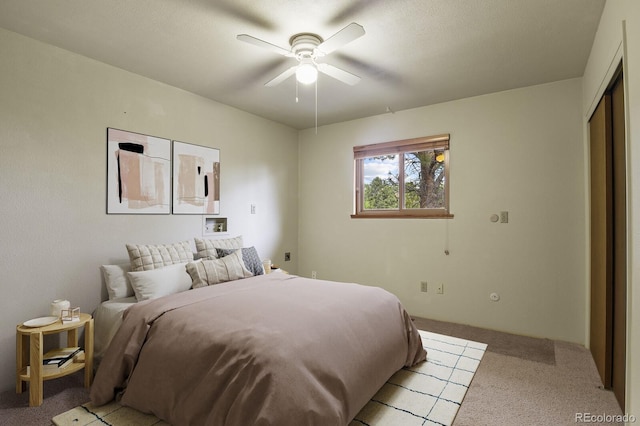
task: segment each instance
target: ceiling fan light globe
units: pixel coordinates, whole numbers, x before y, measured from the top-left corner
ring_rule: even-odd
[[[296,78],[299,83],[304,84],[309,84],[313,83],[317,80],[318,70],[313,64],[306,63],[298,66],[296,73]]]

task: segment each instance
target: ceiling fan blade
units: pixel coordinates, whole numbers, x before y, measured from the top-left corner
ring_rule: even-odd
[[[356,39],[364,35],[365,31],[363,27],[356,23],[351,23],[344,28],[333,35],[318,46],[316,50],[326,55]]]
[[[265,86],[270,87],[276,86],[294,74],[295,74],[297,67],[297,65],[289,68],[271,80],[266,83],[265,82]]]
[[[319,71],[344,83],[350,85],[354,85],[358,83],[361,79],[356,75],[334,66],[325,63],[317,64],[317,66]]]
[[[291,51],[280,47],[249,35],[245,34],[239,34],[236,38],[241,41],[258,46],[259,47],[265,48],[271,51],[284,56],[293,56]]]
[[[375,79],[388,85],[402,85],[402,78],[399,73],[383,67],[371,62],[361,60],[341,52],[337,52],[332,55],[332,59],[338,59],[342,64],[347,65],[349,69],[367,76],[367,78]]]
[[[207,5],[216,10],[227,14],[242,21],[247,22],[262,29],[271,30],[275,30],[277,29],[273,22],[267,19],[259,13],[250,11],[250,6],[242,6],[238,4],[237,0],[215,0],[217,1],[207,2]]]
[[[378,2],[382,2],[385,0],[354,0],[347,2],[341,2],[344,6],[341,10],[337,11],[327,22],[332,25],[341,23],[347,21],[355,16],[361,15],[365,10],[374,6]]]

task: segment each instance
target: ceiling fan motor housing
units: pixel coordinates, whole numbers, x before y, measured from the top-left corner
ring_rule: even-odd
[[[321,37],[315,34],[309,33],[301,33],[293,36],[289,40],[291,47],[291,49],[297,59],[300,60],[304,58],[310,58],[315,59],[320,54],[316,49],[323,41]]]

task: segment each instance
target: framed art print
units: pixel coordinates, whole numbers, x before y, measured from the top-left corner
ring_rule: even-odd
[[[108,128],[107,133],[107,214],[169,214],[171,199],[170,193],[171,187],[171,147],[170,140],[126,131]]]
[[[173,141],[173,206],[172,210],[174,214],[219,214],[220,210],[220,150],[216,149],[177,141]]]

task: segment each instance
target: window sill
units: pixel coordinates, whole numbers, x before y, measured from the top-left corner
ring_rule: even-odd
[[[362,212],[350,215],[352,219],[425,219],[454,219],[454,214],[443,212],[435,212],[391,211],[369,211],[367,212]]]

